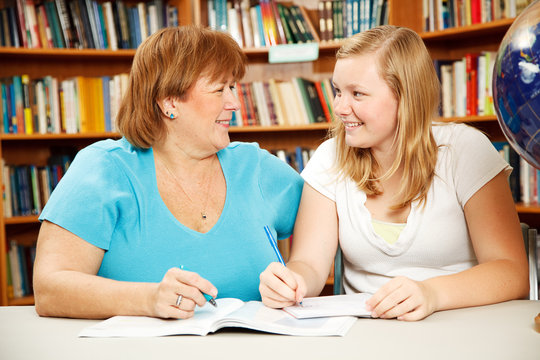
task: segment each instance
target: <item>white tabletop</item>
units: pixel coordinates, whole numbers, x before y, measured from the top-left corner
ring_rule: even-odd
[[[395,320],[359,319],[345,337],[297,337],[267,334],[244,330],[225,329],[207,336],[178,336],[147,338],[80,338],[76,335],[85,327],[95,324],[96,320],[82,320],[39,317],[32,306],[0,307],[0,360],[32,359],[52,359],[56,360],[103,359],[256,359],[390,359],[394,360],[409,359],[469,359],[540,360],[540,334],[534,330],[534,318],[540,311],[540,301],[512,301],[494,305],[439,312],[419,322],[403,322]]]

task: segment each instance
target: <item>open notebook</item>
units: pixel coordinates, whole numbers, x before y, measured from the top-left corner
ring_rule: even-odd
[[[216,300],[218,306],[215,308],[208,303],[204,306],[196,309],[195,314],[192,318],[184,320],[161,319],[149,317],[135,316],[116,316],[86,328],[79,333],[79,337],[149,337],[173,335],[205,335],[226,327],[237,327],[278,334],[304,336],[344,336],[355,322],[357,318],[350,316],[298,319],[282,310],[268,308],[259,301],[244,302],[238,299],[223,298]]]

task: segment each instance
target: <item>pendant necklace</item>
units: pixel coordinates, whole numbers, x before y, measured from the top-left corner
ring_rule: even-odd
[[[159,156],[160,161],[164,166],[169,174],[187,198],[193,207],[197,207],[191,198],[184,189],[180,181],[175,175],[169,168],[163,159]],[[201,218],[204,222],[207,218],[207,213],[206,208],[208,203],[209,195],[209,191],[211,176],[211,170],[207,176],[206,183],[206,195],[203,208],[200,213],[201,214]],[[215,157],[211,163],[210,167],[212,167]]]

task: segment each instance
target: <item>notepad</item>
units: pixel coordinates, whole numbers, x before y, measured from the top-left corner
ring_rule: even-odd
[[[283,310],[268,308],[259,301],[244,302],[238,299],[223,298],[215,300],[219,306],[215,307],[208,304],[196,309],[193,317],[185,320],[171,319],[162,319],[138,316],[116,316],[86,328],[79,333],[79,337],[150,337],[174,335],[199,335],[203,336],[226,327],[236,327],[277,334],[304,336],[344,336],[356,321],[356,317],[335,317],[304,319],[298,319]]]
[[[371,294],[363,293],[356,293],[358,294],[325,296],[319,297],[304,298],[301,305],[290,306],[283,309],[285,311],[298,319],[319,318],[341,316],[371,317],[371,313],[365,308],[365,301],[371,297]]]

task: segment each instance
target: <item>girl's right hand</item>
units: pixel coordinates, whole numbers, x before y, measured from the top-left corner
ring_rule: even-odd
[[[272,262],[260,275],[260,281],[259,290],[262,298],[262,302],[267,306],[273,308],[281,308],[301,303],[307,291],[307,287],[303,277],[277,262]]]
[[[183,270],[179,268],[172,268],[167,271],[162,280],[158,285],[152,304],[155,316],[162,318],[178,318],[185,319],[193,316],[196,305],[203,306],[207,301],[203,294],[207,294],[215,298],[217,295],[217,290],[210,282],[194,272]],[[178,300],[182,300],[177,304]]]

